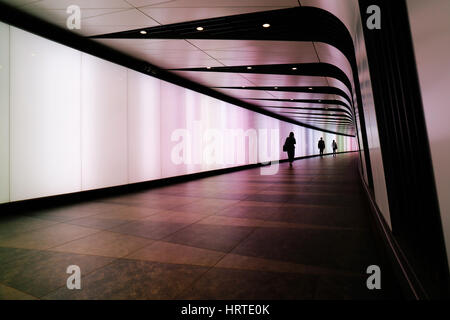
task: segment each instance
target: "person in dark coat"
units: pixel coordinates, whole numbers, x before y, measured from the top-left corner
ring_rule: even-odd
[[[318,143],[318,147],[320,151],[320,156],[323,157],[323,152],[325,148],[325,143],[322,137],[321,137]]]
[[[292,166],[292,162],[294,161],[295,153],[295,146],[296,142],[293,131],[292,133],[291,131],[289,137],[287,137],[284,145],[283,150],[287,152],[288,154],[288,155],[290,166]]]
[[[332,143],[333,157],[336,157],[336,152],[338,148],[337,144],[335,140],[334,139]]]

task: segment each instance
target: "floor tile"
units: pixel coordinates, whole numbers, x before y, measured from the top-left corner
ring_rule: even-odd
[[[1,263],[0,265],[0,269],[1,271],[1,266],[23,255],[25,255],[31,252],[33,250],[27,249],[14,248],[0,247],[0,259]]]
[[[120,259],[105,267],[96,271],[82,279],[82,290],[69,290],[62,288],[44,297],[44,299],[69,300],[76,299],[103,300],[134,299],[173,299],[182,291],[191,285],[197,278],[208,270],[207,267],[172,264],[165,264],[154,262],[125,259]]]
[[[200,200],[193,203],[177,206],[171,209],[177,211],[195,213],[199,213],[207,215],[212,215],[219,211],[228,208],[239,201],[234,200],[214,199],[207,199],[205,200]]]
[[[325,207],[321,206],[284,206],[282,210],[271,215],[268,219],[273,221],[288,222],[313,225],[320,225],[334,227],[342,227],[369,228],[369,220],[367,215],[360,211],[352,208]]]
[[[167,197],[162,197],[158,199],[142,199],[139,201],[139,205],[151,208],[163,210],[169,210],[181,206],[190,204],[200,200],[201,199],[193,197],[171,196],[165,196]]]
[[[161,210],[144,207],[131,206],[123,205],[112,205],[111,210],[92,216],[90,218],[110,219],[130,221],[144,219],[156,213],[160,212]]]
[[[209,215],[206,214],[186,212],[172,211],[178,209],[173,209],[171,210],[164,210],[159,212],[144,219],[144,221],[157,221],[177,223],[187,224],[191,224],[203,219]]]
[[[45,249],[60,245],[73,240],[81,238],[100,231],[94,229],[77,226],[69,224],[60,223],[49,227],[29,232],[11,236],[0,239],[0,247],[28,248],[29,249]]]
[[[27,232],[51,226],[56,224],[59,222],[24,216],[17,216],[15,217],[10,217],[1,221],[0,224],[0,238],[11,236],[16,234],[21,233]]]
[[[224,255],[224,253],[215,251],[198,248],[160,241],[157,241],[152,244],[129,255],[125,258],[130,259],[144,260],[167,263],[206,266],[214,266]]]
[[[220,299],[225,300],[235,299],[238,300],[249,300],[256,299],[260,300],[271,299],[313,299],[317,277],[308,275],[255,271],[212,268],[190,288],[177,297],[181,299],[212,300]]]
[[[29,215],[37,218],[49,220],[53,221],[64,222],[89,216],[101,213],[109,210],[110,208],[107,204],[100,202],[87,202],[63,206],[34,212]]]
[[[0,276],[0,282],[6,285],[30,295],[37,297],[41,297],[61,287],[68,291],[66,284],[67,280],[70,275],[66,273],[68,265],[76,265],[80,267],[82,275],[104,266],[114,260],[110,258],[45,251],[34,251],[30,253],[12,261],[2,266]]]
[[[281,206],[277,207],[271,206],[264,207],[256,206],[247,206],[235,205],[223,210],[216,213],[217,215],[224,216],[239,218],[256,219],[264,220],[269,219],[275,214],[281,210]]]
[[[144,221],[136,221],[125,224],[111,229],[110,231],[126,234],[134,236],[157,240],[161,239],[168,236],[185,227],[188,224],[182,223],[167,222],[155,221],[151,221],[148,220]]]
[[[369,238],[365,237],[363,232],[340,230],[295,229],[265,228],[259,228],[233,250],[233,253],[261,258],[272,259],[296,263],[343,270],[359,273],[363,272],[369,265],[375,264],[376,258],[373,246],[370,242]]]
[[[112,232],[104,231],[76,240],[67,243],[61,246],[55,247],[49,250],[55,251],[73,253],[90,255],[94,255],[119,258],[127,255],[141,248],[150,244],[152,240]]]
[[[189,226],[185,228],[165,239],[165,241],[191,246],[225,252],[227,252],[232,249],[253,231],[254,228],[249,227],[223,226],[201,224],[197,223]]]
[[[265,220],[253,219],[238,218],[216,215],[218,216],[210,216],[198,222],[198,224],[212,225],[223,226],[232,226],[253,227],[261,227],[265,226]]]
[[[0,300],[36,300],[37,298],[20,291],[10,287],[0,284]]]
[[[216,267],[221,268],[225,268],[245,270],[265,271],[291,273],[299,273],[313,275],[335,275],[354,276],[358,274],[342,271],[334,269],[324,268],[313,265],[305,265],[270,259],[257,258],[249,256],[246,256],[229,253],[224,258],[220,260]]]
[[[380,292],[380,290],[369,290],[366,284],[367,276],[351,277],[324,275],[318,278],[314,299],[321,300],[369,300],[390,299],[390,296],[386,296],[385,292]]]
[[[129,222],[129,220],[120,219],[116,219],[99,216],[91,216],[89,217],[72,220],[67,223],[71,224],[90,228],[102,230],[106,230]]]

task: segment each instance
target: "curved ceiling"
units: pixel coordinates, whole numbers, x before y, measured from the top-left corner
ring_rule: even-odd
[[[352,38],[344,23],[327,11],[313,7],[313,1],[274,0],[175,0],[171,1],[139,0],[37,0],[0,0],[57,25],[64,26],[67,17],[66,8],[70,5],[79,5],[82,11],[82,28],[76,32],[141,60],[261,109],[313,127],[348,135],[355,135],[355,109],[358,104],[359,86],[356,76],[356,66]],[[303,2],[310,6],[302,7]]]

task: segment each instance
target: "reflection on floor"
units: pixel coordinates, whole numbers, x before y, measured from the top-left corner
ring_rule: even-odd
[[[286,164],[281,164],[278,174],[271,176],[262,176],[257,168],[203,179],[133,194],[99,200],[56,209],[42,211],[0,220],[0,299],[359,299],[390,298],[384,290],[368,290],[366,286],[366,266],[380,264],[369,228],[369,220],[357,170],[357,154],[347,154],[336,157],[313,158],[295,162],[292,169]],[[81,290],[69,290],[66,286],[67,275],[66,270],[69,265],[77,265],[82,269]]]

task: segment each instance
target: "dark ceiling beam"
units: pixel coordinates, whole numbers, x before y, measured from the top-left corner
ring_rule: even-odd
[[[343,123],[347,123],[351,124],[354,122],[348,121],[350,120],[340,119],[336,119],[327,117],[311,116],[310,117],[306,116],[296,116],[294,115],[291,117],[295,118],[308,119],[325,120],[338,122]]]
[[[249,65],[241,66],[202,67],[198,68],[183,68],[167,69],[170,71],[209,72],[223,72],[232,73],[255,74],[270,74],[277,75],[300,76],[310,76],[334,78],[340,80],[348,88],[349,92],[352,92],[352,85],[347,75],[341,69],[334,65],[326,63],[322,63],[308,63],[286,64]],[[251,66],[251,69],[247,68]],[[293,68],[297,68],[294,71]],[[332,86],[327,88],[333,88]]]
[[[295,107],[275,106],[260,106],[263,108],[283,109],[290,110],[306,110],[317,111],[321,111],[338,112],[347,114],[351,117],[352,116],[350,112],[344,109],[334,108],[317,108],[299,107]]]
[[[309,99],[286,99],[266,98],[241,98],[247,100],[269,101],[289,102],[298,103],[318,104],[331,105],[337,105],[342,106],[350,110],[351,112],[351,108],[348,105],[343,102],[339,100],[335,100]]]
[[[295,118],[308,119],[323,120],[335,122],[342,123],[354,124],[352,122],[347,120],[341,119],[337,119],[324,117],[316,116],[309,116],[311,117],[299,115],[298,116],[294,115],[291,117]]]
[[[351,125],[347,124],[342,124],[334,122],[325,121],[315,120],[305,120],[306,122],[311,123],[325,125],[331,125],[335,127],[344,127],[350,129],[351,127],[351,129],[355,128]]]
[[[319,121],[309,121],[309,123],[314,124],[329,126],[331,126],[335,128],[340,128],[347,129],[355,129],[352,127],[347,125],[343,125],[330,123],[323,123]]]
[[[346,125],[337,124],[333,123],[329,123],[317,121],[306,121],[309,123],[315,125],[322,125],[327,127],[340,128],[348,130],[354,130],[354,128],[352,126]]]
[[[291,8],[250,13],[191,21],[125,31],[94,36],[96,38],[141,39],[208,39],[231,40],[265,40],[288,41],[315,41],[329,43],[342,51],[347,56],[354,55],[353,43],[349,33],[345,26],[340,20],[324,10],[313,7],[295,7]],[[262,28],[263,23],[269,23],[271,28]],[[204,29],[201,31],[196,30],[200,25]],[[141,34],[140,30],[145,30],[147,34]]]
[[[342,121],[346,120],[347,121],[352,121],[352,119],[344,116],[344,117],[337,115],[331,115],[320,113],[314,113],[296,112],[280,112],[283,114],[288,114],[293,116],[297,115],[312,116],[321,116],[326,117],[323,119],[326,119]]]
[[[338,123],[347,124],[351,126],[353,126],[355,125],[351,122],[346,120],[334,119],[318,117],[310,117],[298,116],[294,116],[292,117],[297,117],[307,119],[313,119],[319,121],[331,122]]]
[[[351,121],[353,119],[345,115],[341,115],[337,114],[337,115],[332,114],[320,113],[316,113],[298,112],[280,112],[283,114],[294,114],[305,115],[309,115],[316,116],[314,115],[322,116],[326,116],[330,118],[330,119],[334,118],[335,119],[347,119]]]
[[[303,120],[310,123],[314,123],[319,124],[317,123],[324,124],[332,124],[338,126],[344,126],[349,128],[353,128],[353,126],[352,124],[348,124],[330,121],[324,120],[318,120],[312,119],[314,120]]]
[[[352,102],[346,93],[342,90],[338,88],[329,86],[279,86],[275,90],[273,86],[248,86],[242,87],[211,87],[214,89],[226,89],[257,90],[268,91],[291,92],[300,93],[321,94],[325,94],[338,95],[342,97],[348,101],[351,106]]]

